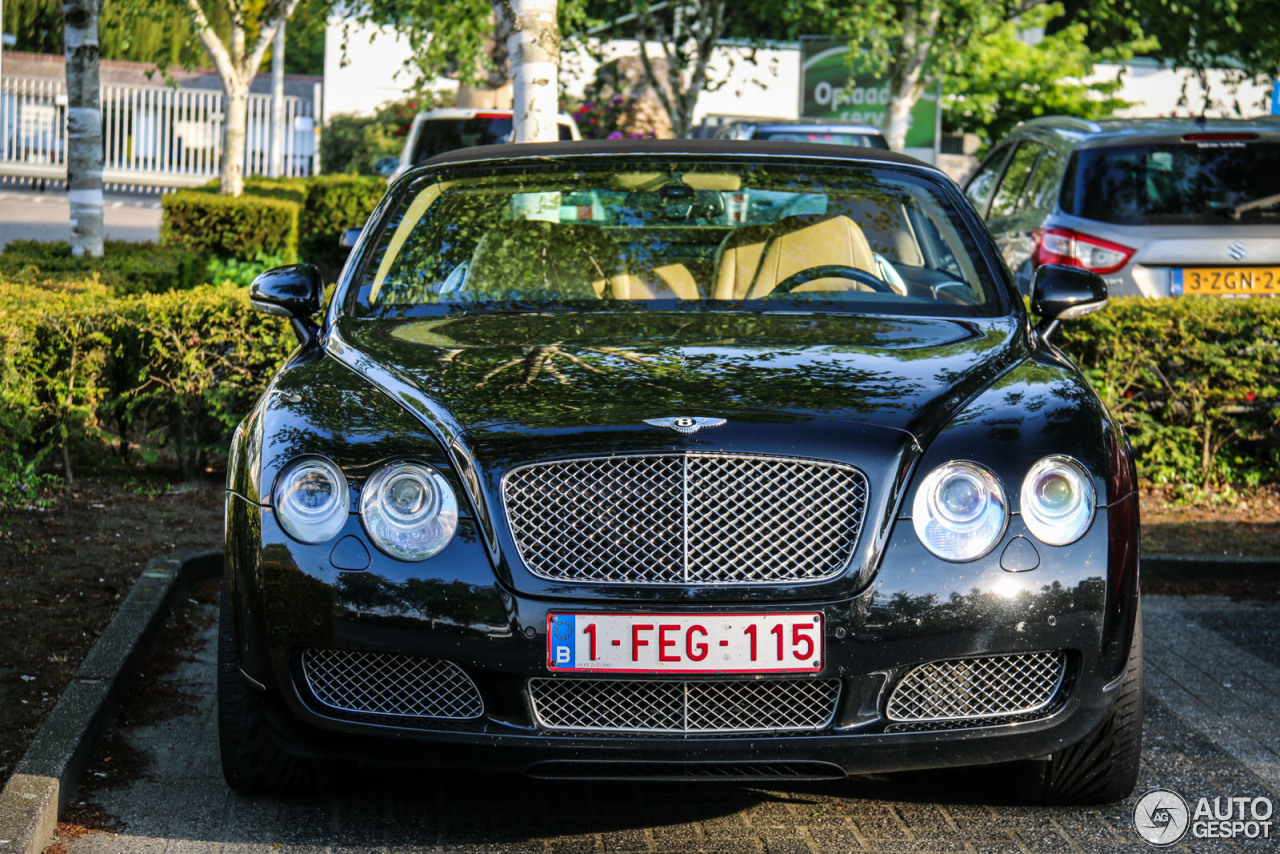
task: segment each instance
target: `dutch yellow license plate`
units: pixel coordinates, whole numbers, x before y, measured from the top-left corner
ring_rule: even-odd
[[[1207,268],[1176,268],[1171,270],[1170,295],[1257,295],[1280,294],[1280,267],[1257,267]]]

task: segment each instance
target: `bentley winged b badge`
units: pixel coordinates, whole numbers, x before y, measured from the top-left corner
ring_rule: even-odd
[[[684,434],[692,434],[704,428],[721,426],[726,423],[726,419],[711,417],[694,417],[683,416],[679,417],[671,417],[644,419],[644,423],[658,427],[665,427]]]

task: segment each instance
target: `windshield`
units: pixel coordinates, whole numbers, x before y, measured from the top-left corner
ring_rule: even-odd
[[[1280,202],[1234,211],[1250,201],[1280,194],[1280,143],[1233,140],[1115,146],[1080,150],[1072,156],[1064,182],[1060,205],[1066,213],[1097,221],[1127,225],[1162,224],[1227,224],[1237,222],[1270,223],[1280,221]]]
[[[759,310],[784,309],[796,303],[824,310],[990,317],[1002,312],[987,270],[980,262],[972,234],[938,186],[922,177],[884,169],[670,159],[651,161],[593,158],[467,166],[422,178],[406,189],[384,218],[345,304],[356,315],[379,316],[517,307],[593,309],[746,306]]]

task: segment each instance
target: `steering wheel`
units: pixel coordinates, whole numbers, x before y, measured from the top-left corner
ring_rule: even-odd
[[[814,280],[825,278],[838,278],[847,279],[870,287],[873,291],[892,294],[896,293],[889,283],[861,269],[845,265],[821,265],[799,271],[779,282],[770,293],[769,296],[789,293],[798,287]]]

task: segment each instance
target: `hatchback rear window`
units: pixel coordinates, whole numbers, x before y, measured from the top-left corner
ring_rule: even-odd
[[[513,121],[509,115],[482,115],[461,119],[431,119],[424,121],[413,151],[412,164],[417,165],[441,153],[472,146],[509,143],[512,139]],[[559,140],[566,141],[572,140],[571,131],[567,126],[559,124]]]
[[[1073,154],[1067,171],[1060,200],[1063,211],[1082,218],[1123,225],[1164,224],[1206,224],[1244,222],[1274,222],[1280,219],[1280,198],[1261,205],[1242,207],[1280,194],[1280,142],[1208,141],[1115,146],[1080,150]]]
[[[754,139],[787,142],[802,142],[835,144],[866,147],[887,150],[889,146],[882,135],[875,134],[839,132],[791,130],[781,131],[760,130],[754,135]]]

